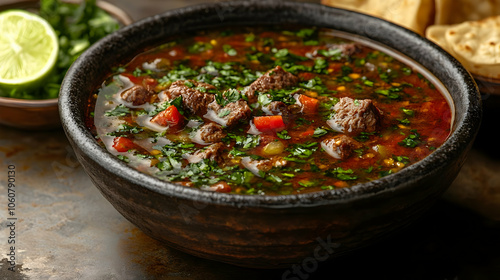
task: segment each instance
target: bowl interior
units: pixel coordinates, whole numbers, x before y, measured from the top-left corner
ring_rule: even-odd
[[[209,203],[280,208],[297,205],[311,206],[329,203],[339,203],[349,200],[362,199],[381,192],[391,192],[395,187],[404,188],[426,176],[439,172],[440,167],[456,160],[469,148],[477,132],[481,116],[481,103],[477,88],[472,78],[459,62],[445,52],[417,34],[383,20],[349,11],[308,3],[280,2],[239,1],[207,4],[172,11],[137,22],[107,37],[94,45],[75,62],[69,71],[62,85],[59,108],[63,125],[70,140],[77,149],[106,169],[123,179],[161,194]],[[450,94],[455,111],[452,134],[446,142],[427,158],[396,173],[371,182],[358,185],[348,189],[338,189],[314,193],[283,196],[248,196],[210,192],[174,185],[146,175],[130,168],[99,146],[84,124],[86,103],[90,92],[95,90],[114,65],[123,62],[144,50],[156,45],[172,35],[209,28],[236,25],[261,25],[263,24],[297,24],[330,28],[365,38],[377,42],[401,53],[428,69],[443,85]]]

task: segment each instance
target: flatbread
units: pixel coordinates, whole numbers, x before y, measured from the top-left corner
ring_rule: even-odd
[[[433,23],[434,11],[434,0],[322,0],[322,4],[355,11],[362,13],[385,19],[414,31],[422,35],[425,33],[426,27]]]
[[[489,78],[500,79],[500,16],[496,16],[477,21],[469,21],[453,25],[438,25],[430,26],[426,32],[426,37],[440,46],[456,58],[473,74]]]
[[[500,15],[500,0],[435,0],[435,9],[434,24],[440,25],[447,24],[455,24],[467,21],[477,21],[491,16]]]

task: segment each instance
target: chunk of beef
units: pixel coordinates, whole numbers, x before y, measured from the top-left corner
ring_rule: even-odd
[[[198,162],[204,159],[208,159],[214,161],[218,163],[222,162],[223,158],[222,157],[224,147],[223,143],[219,142],[219,143],[212,144],[197,151],[190,157],[188,158],[189,162],[194,163]]]
[[[361,50],[360,46],[356,43],[346,43],[342,44],[331,44],[327,46],[331,50],[339,49],[342,55],[342,56],[346,57],[351,56]]]
[[[351,56],[362,49],[360,47],[358,44],[354,43],[345,43],[347,44],[342,44],[338,45],[338,48],[341,50],[343,55],[346,56]]]
[[[265,92],[271,90],[277,90],[286,88],[294,85],[300,80],[296,76],[284,70],[281,66],[278,66],[271,70],[270,70],[257,79],[251,84],[249,85],[244,93],[247,97],[249,102],[253,103],[257,102],[257,92]]]
[[[195,88],[204,88],[208,91],[209,90],[214,90],[217,88],[212,85],[207,83],[195,81],[196,80],[180,80],[172,83],[168,89],[166,91],[166,96],[167,94],[170,99],[173,99],[179,96],[189,94],[193,91],[200,91]],[[193,85],[187,86],[186,83],[187,82]]]
[[[285,124],[289,123],[292,113],[291,109],[293,110],[293,108],[289,108],[290,106],[286,105],[284,102],[280,101],[274,101],[270,103],[267,106],[263,107],[263,111],[267,114],[272,115],[281,115]]]
[[[348,136],[342,134],[332,137],[326,139],[321,142],[321,146],[328,154],[334,158],[344,160],[351,156],[353,151],[361,146],[360,143]]]
[[[238,101],[229,103],[226,106],[222,107],[215,102],[210,103],[208,107],[208,111],[205,117],[224,126],[230,127],[238,123],[239,120],[248,118],[252,115],[252,111],[245,100],[239,100]]]
[[[373,132],[378,130],[379,128],[382,116],[382,112],[376,107],[370,99],[357,100],[347,97],[343,97],[334,107],[335,114],[331,119],[327,121],[328,124],[334,131],[352,134],[357,134],[361,132]]]
[[[206,143],[213,143],[220,142],[222,138],[224,138],[227,134],[224,132],[222,127],[218,124],[212,122],[204,124],[200,127],[197,133],[199,133],[200,137],[201,140]]]
[[[256,160],[249,158],[251,157],[246,157],[242,158],[241,162],[245,168],[246,168],[250,171],[255,175],[261,177],[260,172],[267,172],[273,168],[274,167],[283,167],[287,165],[288,161],[281,157],[276,156],[268,159],[262,159]]]
[[[140,85],[136,85],[126,90],[121,93],[121,98],[126,101],[130,102],[135,106],[139,106],[144,104],[150,102],[151,98],[152,98],[153,94],[144,87]]]
[[[178,97],[182,95],[183,107],[191,113],[200,116],[204,115],[206,113],[208,105],[215,99],[213,94],[203,92],[198,89],[199,87],[207,89],[205,90],[215,89],[215,87],[209,84],[190,80],[184,80],[180,81],[177,81],[171,84],[171,85],[165,93],[169,99],[173,99]],[[192,86],[186,86],[186,82],[192,83]]]

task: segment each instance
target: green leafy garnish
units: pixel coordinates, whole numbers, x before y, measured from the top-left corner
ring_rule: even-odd
[[[319,127],[317,128],[316,128],[313,134],[313,137],[318,138],[327,134],[329,132],[326,129]]]
[[[287,130],[283,130],[281,131],[276,133],[279,138],[286,140],[293,138],[289,135]]]
[[[400,142],[398,144],[404,147],[414,148],[415,147],[419,144],[421,143],[420,136],[417,132],[416,130],[411,130],[411,133],[404,139]]]
[[[237,51],[233,48],[232,47],[232,46],[226,44],[224,45],[223,46],[223,51],[230,56],[235,56],[237,55]]]
[[[351,169],[347,169],[345,170],[339,167],[336,168],[331,170],[326,171],[325,174],[327,176],[336,178],[343,181],[354,180],[358,179],[359,178],[355,175],[353,175],[354,171]]]
[[[121,104],[117,106],[112,110],[108,111],[105,114],[105,116],[114,116],[121,117],[125,116],[130,113],[130,109],[122,104]]]

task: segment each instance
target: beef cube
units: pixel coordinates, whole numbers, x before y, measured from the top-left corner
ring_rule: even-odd
[[[273,101],[263,108],[263,110],[266,114],[273,115],[279,115],[283,116],[284,123],[288,123],[291,117],[292,113],[290,110],[288,105],[281,101]]]
[[[331,119],[327,121],[328,125],[335,131],[350,134],[357,134],[361,132],[374,132],[378,130],[382,117],[382,113],[373,103],[371,99],[357,100],[347,97],[343,97],[334,107],[335,114]]]
[[[352,152],[357,148],[361,147],[360,143],[348,136],[342,134],[326,139],[321,142],[321,146],[328,154],[334,158],[342,160],[346,159],[351,156]]]
[[[249,102],[253,103],[257,102],[257,92],[265,92],[271,90],[277,90],[287,88],[292,86],[296,84],[299,80],[296,76],[284,70],[279,66],[278,66],[271,70],[270,70],[264,74],[247,87],[246,91],[244,93],[247,97]]]
[[[193,114],[200,116],[204,115],[206,113],[208,105],[215,99],[213,94],[208,93],[200,91],[200,90],[196,88],[203,88],[207,90],[215,89],[215,87],[209,84],[190,80],[183,80],[174,82],[165,93],[169,99],[174,99],[178,97],[178,96],[182,96],[183,106],[186,110]],[[187,81],[193,85],[191,86],[185,85]]]
[[[223,138],[227,135],[223,130],[222,126],[218,124],[211,122],[201,126],[198,130],[197,133],[199,133],[200,137],[201,140],[206,143],[213,143],[220,142],[222,138]]]
[[[273,168],[274,167],[283,167],[287,165],[288,161],[281,157],[273,157],[269,159],[262,159],[256,160],[252,159],[249,157],[245,157],[243,158],[242,158],[241,162],[245,168],[246,168],[250,171],[255,175],[260,177],[261,176],[260,172],[267,172]]]
[[[213,144],[212,144],[197,151],[187,159],[190,163],[194,163],[199,162],[204,159],[208,159],[214,161],[218,163],[222,162],[223,158],[222,157],[224,146],[225,145],[221,142]]]
[[[140,85],[136,85],[126,90],[121,93],[121,98],[127,102],[131,103],[135,106],[139,106],[144,104],[150,102],[151,98],[152,98],[153,94],[144,87]]]
[[[246,101],[242,100],[237,100],[239,101],[228,103],[226,106],[222,107],[218,104],[216,102],[212,102],[208,107],[209,109],[205,117],[224,126],[230,127],[238,123],[239,120],[246,119],[251,116],[252,112]]]
[[[213,85],[206,83],[196,81],[192,80],[180,80],[172,83],[168,89],[167,88],[166,93],[170,99],[173,99],[179,96],[191,93],[193,91],[200,91],[196,88],[204,88],[208,91],[209,90],[214,90],[216,89]],[[186,85],[186,82],[190,83],[190,86]]]
[[[336,47],[341,50],[343,56],[347,56],[345,57],[351,56],[357,52],[361,50],[361,49],[358,44],[354,43],[348,43],[344,44],[341,44]]]

